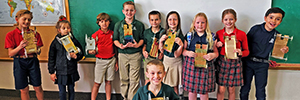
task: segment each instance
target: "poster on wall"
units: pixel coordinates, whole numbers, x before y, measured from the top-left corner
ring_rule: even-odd
[[[15,16],[15,15],[19,10],[24,9],[26,9],[32,12],[33,12],[33,18],[31,22],[33,26],[55,26],[55,25],[59,18],[59,16],[64,15],[66,16],[65,9],[65,4],[64,0],[0,0],[0,26],[14,26],[12,25],[16,23]]]

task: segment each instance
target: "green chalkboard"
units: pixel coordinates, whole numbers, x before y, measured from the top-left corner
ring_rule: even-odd
[[[289,52],[284,56],[288,59],[287,61],[283,60],[277,60],[272,58],[272,60],[274,60],[280,63],[300,63],[300,23],[300,4],[299,6],[300,0],[273,0],[272,5],[272,7],[279,7],[285,11],[285,16],[283,19],[282,23],[276,28],[281,34],[286,35],[293,36],[293,40],[288,42]]]
[[[112,21],[110,24],[110,29],[113,30],[114,24],[118,21],[123,20],[124,16],[122,12],[122,6],[124,2],[129,1],[134,1],[132,0],[69,0],[69,7],[70,19],[72,30],[73,33],[76,39],[80,42],[84,49],[85,51],[85,34],[87,34],[89,38],[95,32],[99,29],[99,27],[96,23],[96,17],[99,13],[104,12],[110,15]],[[86,55],[86,57],[94,57],[94,55]]]

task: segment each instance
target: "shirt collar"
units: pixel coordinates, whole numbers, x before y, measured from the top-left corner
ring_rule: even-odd
[[[275,29],[271,30],[272,31],[268,31],[265,29],[265,25],[266,23],[265,21],[262,25],[261,23],[261,27],[263,30],[264,31],[268,33],[271,33],[275,31]]]
[[[238,29],[237,30],[236,26],[233,27],[235,28],[232,33],[228,34],[225,35],[230,35],[236,33],[237,33]],[[226,33],[225,28],[224,26],[223,31],[223,33]]]
[[[163,29],[160,25],[160,28],[158,32],[157,33],[160,33]],[[152,25],[150,28],[151,33],[156,34],[156,33],[152,32]]]
[[[131,24],[131,25],[135,25],[136,21],[134,18]],[[123,26],[125,24],[127,24],[124,18],[122,21]]]
[[[150,83],[149,81],[143,88],[144,93],[148,94],[149,93],[154,94],[152,92],[148,90],[148,87]],[[161,84],[161,88],[159,92],[156,96],[161,96],[162,95],[162,91],[164,87],[164,83],[162,82],[161,81],[162,86]]]
[[[21,28],[20,30],[17,26],[16,28],[16,32],[22,34]],[[28,32],[30,29],[27,29]]]
[[[100,28],[99,29],[100,34],[105,34]],[[108,29],[107,33],[111,33],[109,32],[112,30]]]

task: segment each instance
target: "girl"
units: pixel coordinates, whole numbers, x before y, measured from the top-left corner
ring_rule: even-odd
[[[6,34],[5,43],[5,47],[8,51],[8,55],[14,59],[13,62],[13,66],[14,70],[13,71],[15,83],[15,88],[20,91],[22,100],[28,100],[30,99],[29,92],[29,88],[28,84],[31,84],[36,92],[36,96],[38,100],[43,100],[43,90],[41,84],[41,74],[39,62],[37,55],[40,54],[40,50],[35,53],[27,53],[25,47],[30,45],[32,42],[36,45],[38,49],[43,46],[42,38],[41,37],[39,33],[35,31],[35,37],[32,41],[28,41],[24,38],[23,40],[24,32],[31,31],[31,32],[34,30],[29,29],[31,22],[33,18],[32,12],[28,10],[22,9],[17,12],[15,18],[17,27],[13,30],[9,32]]]
[[[70,22],[66,20],[66,17],[62,16],[60,16],[58,21],[56,25],[56,30],[57,28],[58,33],[52,42],[50,46],[48,62],[48,68],[50,75],[51,80],[55,82],[56,85],[58,83],[60,100],[66,100],[66,87],[67,85],[68,89],[69,100],[74,100],[75,91],[74,90],[74,82],[79,80],[79,76],[77,68],[77,62],[84,56],[82,52],[82,47],[72,34],[70,34],[71,31]],[[73,52],[67,52],[62,43],[59,39],[67,35],[69,35],[74,44],[77,48],[79,52],[77,54]]]
[[[214,35],[210,30],[206,15],[203,13],[198,13],[194,18],[190,28],[190,30],[187,36],[185,37],[183,54],[184,58],[185,58],[183,64],[183,87],[185,91],[189,91],[189,100],[197,100],[197,93],[200,93],[200,99],[203,100],[208,100],[208,92],[212,92],[215,91],[215,80],[214,65],[212,60],[218,57],[218,51],[216,47],[214,40]],[[195,45],[198,44],[206,44],[208,45],[208,49],[207,54],[202,57],[207,60],[207,68],[205,68],[195,67],[195,63],[194,65],[195,59]]]
[[[222,100],[224,99],[225,87],[228,87],[228,99],[230,100],[234,100],[235,98],[235,86],[241,86],[243,85],[242,66],[241,57],[247,57],[249,53],[247,40],[246,33],[236,28],[235,23],[237,19],[236,14],[236,12],[232,9],[227,9],[223,11],[222,16],[222,23],[223,23],[225,27],[217,32],[216,34],[218,39],[217,46],[220,51],[220,55],[217,61],[217,73],[218,71],[217,79],[218,87],[217,98],[218,100]],[[225,52],[225,46],[224,37],[226,36],[236,40],[236,48],[233,52],[237,53],[238,58],[236,59],[229,59],[225,57],[226,53]]]
[[[172,87],[174,87],[174,91],[178,94],[178,85],[181,84],[182,65],[182,56],[181,56],[183,48],[183,43],[184,37],[181,30],[180,22],[180,18],[179,14],[175,11],[172,11],[168,13],[166,23],[166,31],[164,35],[162,35],[159,41],[159,45],[160,51],[164,53],[163,62],[165,66],[165,68],[166,74],[164,79],[163,82],[171,86]],[[167,51],[163,49],[164,41],[165,41],[169,38],[167,37],[169,36],[165,35],[169,33],[176,34],[175,42],[171,51]]]

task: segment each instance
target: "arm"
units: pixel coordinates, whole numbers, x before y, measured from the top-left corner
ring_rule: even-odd
[[[242,40],[242,55],[241,53],[242,57],[247,57],[249,55],[248,42],[246,34],[244,32]],[[239,55],[240,55],[240,54],[239,53]]]
[[[216,58],[220,55],[219,54],[216,44],[217,44],[217,40],[214,41],[213,49],[213,53],[208,53],[208,54],[203,56],[205,60],[206,59],[207,61],[211,61],[211,60]]]
[[[182,55],[183,53],[183,56],[194,57],[195,57],[195,52],[187,50],[186,48],[187,48],[188,43],[185,39],[184,43],[184,47]]]
[[[56,69],[55,64],[56,66],[56,57],[57,53],[55,45],[55,41],[57,40],[53,40],[49,48],[48,61],[48,70],[50,74],[55,74]]]
[[[168,38],[166,34],[162,35],[162,36],[159,40],[159,49],[162,54],[164,51],[163,49],[164,41]]]
[[[146,50],[146,45],[145,43],[142,49],[142,53],[145,58],[148,58],[148,52]]]
[[[19,51],[27,46],[28,42],[26,40],[22,40],[20,43],[20,45],[19,45],[15,48],[8,48],[8,54],[11,58],[12,57],[18,54]]]
[[[175,44],[176,42],[179,46],[178,49],[174,52],[174,56],[175,58],[179,57],[182,53],[183,49],[183,45],[184,47],[182,40],[178,37],[175,38]]]

